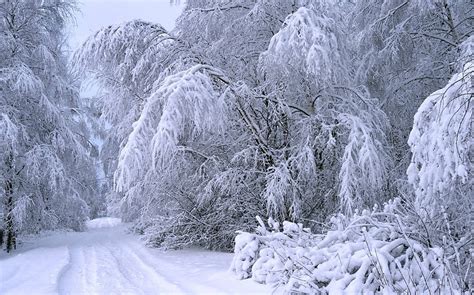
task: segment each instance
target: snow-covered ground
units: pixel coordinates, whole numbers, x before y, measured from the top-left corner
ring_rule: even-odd
[[[236,280],[228,271],[233,254],[199,250],[165,251],[146,248],[137,237],[126,233],[126,226],[117,219],[111,218],[102,218],[88,222],[88,231],[80,233],[69,232],[63,233],[56,233],[24,243],[21,248],[11,256],[2,255],[0,259],[0,294],[202,294],[271,294],[271,289],[267,286],[260,285],[250,280],[242,281]]]

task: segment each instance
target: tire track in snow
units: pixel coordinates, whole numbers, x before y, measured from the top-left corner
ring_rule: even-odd
[[[98,246],[93,249],[101,255],[100,263],[101,261],[103,263],[97,266],[97,279],[96,286],[105,289],[96,293],[100,294],[137,294],[137,285],[132,281],[129,278],[120,259],[106,246]],[[111,292],[110,288],[114,288],[114,292]],[[99,262],[97,258],[95,262]]]
[[[145,280],[142,273],[133,269],[135,266],[132,264],[124,264],[123,258],[125,257],[121,251],[120,254],[122,255],[116,255],[116,248],[110,249],[112,248],[106,248],[109,255],[113,257],[114,260],[117,267],[118,272],[119,272],[123,282],[128,282],[129,285],[133,286],[133,294],[143,294],[142,288],[144,287],[143,283]],[[137,278],[141,277],[141,282],[137,282]],[[129,270],[132,269],[132,271]]]
[[[89,280],[87,277],[87,272],[88,272],[86,268],[87,264],[86,263],[86,258],[85,251],[83,247],[77,249],[79,259],[79,263],[78,263],[81,286],[80,292],[86,293],[90,292],[89,287]]]
[[[72,260],[72,266],[69,272],[64,277],[63,286],[68,286],[62,288],[62,292],[59,294],[101,294],[99,281],[96,246],[83,245],[76,248],[72,248],[71,254]]]
[[[73,260],[72,255],[72,251],[70,246],[67,247],[68,257],[67,263],[60,271],[56,279],[57,290],[58,294],[66,294],[66,287],[67,285],[65,281],[66,276],[71,269],[72,267],[72,262]]]
[[[183,294],[187,293],[180,287],[176,284],[172,282],[164,276],[153,267],[135,253],[131,247],[129,247],[129,251],[134,258],[143,269],[146,269],[147,272],[152,275],[159,284],[159,286],[166,286],[166,291],[164,292],[176,294],[179,293]]]
[[[138,257],[138,259],[153,269],[161,276],[166,278],[166,276],[160,273],[157,269],[166,269],[171,270],[173,269],[179,271],[180,267],[176,265],[163,260],[157,260],[157,256],[151,255],[145,247],[136,241],[131,241],[127,243],[131,253]],[[176,285],[181,287],[180,288],[184,293],[189,294],[226,294],[222,290],[214,287],[201,285],[191,284],[187,281],[187,286],[188,287],[184,288],[185,284],[181,281],[182,282],[172,282]]]
[[[155,257],[151,257],[147,252],[146,254],[146,248],[142,248],[145,247],[141,245],[136,242],[132,241],[134,242],[128,242],[127,244],[128,250],[133,256],[147,267],[153,270],[156,274],[165,279],[169,282],[174,285],[178,285],[174,282],[173,282],[168,278],[163,273],[158,270],[163,268],[164,265],[157,265],[150,262],[155,260]],[[190,290],[186,288],[180,287],[180,288],[183,293],[191,294],[194,293]],[[166,269],[171,269],[169,268],[165,268]]]
[[[133,278],[141,280],[136,289],[139,290],[145,294],[155,294],[159,293],[174,294],[185,294],[184,290],[177,285],[171,282],[165,277],[156,271],[156,269],[147,263],[135,253],[134,249],[125,243],[118,247],[116,246],[110,247],[110,253],[116,257],[118,261],[123,260],[118,264],[130,266],[131,267],[126,267],[124,272],[128,273],[128,279]]]
[[[98,285],[98,275],[97,256],[96,247],[92,246],[81,249],[84,256],[85,260],[85,266],[89,266],[90,270],[84,272],[85,278],[86,276],[87,287],[97,287]],[[93,293],[98,293],[97,291],[95,292],[86,292],[90,294]],[[84,250],[89,250],[89,253],[88,253]]]

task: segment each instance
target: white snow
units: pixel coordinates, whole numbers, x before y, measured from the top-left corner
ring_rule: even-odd
[[[87,221],[86,223],[86,227],[89,229],[97,229],[102,228],[113,227],[118,225],[121,223],[121,219],[117,218],[107,217],[103,217],[105,218],[99,218]]]
[[[195,249],[175,251],[164,251],[148,248],[134,235],[126,233],[127,225],[114,218],[101,218],[87,222],[88,231],[80,233],[72,232],[53,233],[39,238],[31,239],[23,244],[19,250],[12,255],[0,254],[0,294],[149,294],[271,294],[270,287],[258,284],[250,280],[240,282],[228,271],[232,258],[232,253],[213,252]]]

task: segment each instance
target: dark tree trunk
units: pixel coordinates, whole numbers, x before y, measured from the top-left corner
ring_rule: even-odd
[[[4,235],[4,233],[3,228],[0,228],[0,250],[3,245],[4,239],[3,241]]]
[[[6,213],[4,219],[6,239],[6,247],[7,253],[14,249],[16,249],[16,238],[14,226],[13,215],[13,187],[11,181],[7,180],[5,183],[5,192],[6,198],[5,209]]]
[[[1,236],[5,235],[6,239],[6,251],[9,252],[16,248],[16,237],[14,225],[13,212],[14,207],[13,192],[13,187],[12,178],[7,178],[4,183],[5,198],[4,209],[4,231]],[[9,167],[10,175],[12,175],[13,169],[13,158],[11,154],[7,159],[6,162],[7,167]]]

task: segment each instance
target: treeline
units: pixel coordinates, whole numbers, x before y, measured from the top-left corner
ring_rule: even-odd
[[[94,74],[108,92],[101,99],[103,117],[112,124],[102,154],[109,180],[109,205],[125,219],[136,221],[137,230],[145,234],[151,244],[174,247],[195,244],[211,248],[231,249],[236,230],[250,230],[257,215],[282,220],[299,221],[320,232],[329,217],[336,213],[351,215],[358,210],[380,204],[394,197],[403,197],[407,204],[414,204],[425,223],[438,222],[440,214],[447,214],[459,237],[467,232],[462,216],[470,216],[469,194],[472,189],[472,162],[468,159],[471,105],[472,97],[449,91],[443,98],[430,98],[413,122],[416,111],[430,93],[445,86],[454,74],[471,75],[462,68],[472,60],[473,5],[470,1],[262,1],[188,1],[173,31],[168,33],[161,25],[140,21],[134,21],[105,28],[90,37],[75,57],[76,69]]]

